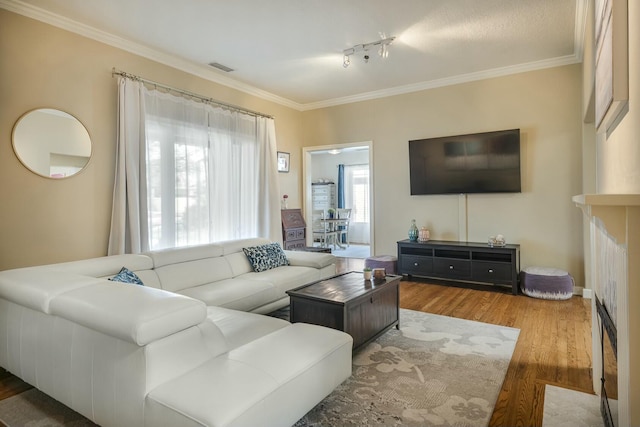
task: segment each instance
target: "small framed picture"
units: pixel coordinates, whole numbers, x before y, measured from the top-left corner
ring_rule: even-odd
[[[290,166],[290,153],[284,152],[277,152],[277,168],[278,172],[289,172]]]

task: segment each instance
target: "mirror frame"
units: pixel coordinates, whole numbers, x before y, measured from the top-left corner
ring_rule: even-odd
[[[15,155],[22,165],[31,172],[41,177],[53,180],[58,180],[70,178],[76,176],[85,170],[90,163],[93,156],[93,143],[90,135],[85,125],[75,116],[65,111],[51,107],[39,107],[28,111],[21,115],[15,123],[12,132],[12,147]],[[86,163],[78,170],[73,173],[66,176],[57,177],[57,176],[46,175],[36,170],[34,166],[29,164],[20,154],[17,144],[19,145],[21,141],[16,141],[16,133],[20,125],[26,117],[35,112],[41,111],[42,110],[51,110],[65,115],[75,120],[80,126],[86,135],[86,139],[89,144],[89,152]],[[38,150],[43,145],[42,141],[35,141],[36,147]],[[81,136],[84,140],[84,135]]]

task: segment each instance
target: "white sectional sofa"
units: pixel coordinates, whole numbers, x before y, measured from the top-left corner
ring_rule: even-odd
[[[293,424],[351,374],[352,337],[339,331],[308,324],[296,324],[262,315],[287,304],[286,290],[335,275],[335,259],[329,254],[285,251],[290,264],[257,273],[253,271],[242,249],[267,243],[265,239],[245,239],[203,246],[167,250],[138,255],[122,255],[4,271],[0,272],[0,365],[44,392],[102,426],[287,426]],[[132,271],[144,282],[144,286],[109,281],[123,266]]]

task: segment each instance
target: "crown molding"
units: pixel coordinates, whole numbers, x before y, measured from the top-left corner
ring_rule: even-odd
[[[370,100],[415,92],[448,86],[527,72],[573,64],[581,62],[577,55],[574,54],[557,58],[482,71],[406,85],[344,97],[331,99],[302,105],[303,111],[329,107]]]
[[[199,77],[274,103],[300,111],[306,111],[393,96],[508,75],[578,63],[582,61],[589,0],[576,0],[576,8],[574,42],[574,54],[551,59],[471,73],[396,87],[349,96],[302,104],[217,73],[209,68],[177,56],[133,42],[59,15],[17,0],[0,0],[0,8],[52,25],[157,62]]]

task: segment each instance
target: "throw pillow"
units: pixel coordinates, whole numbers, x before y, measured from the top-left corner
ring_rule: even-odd
[[[284,252],[278,243],[272,243],[263,245],[245,248],[243,250],[255,272],[261,272],[281,266],[289,265],[289,262]]]
[[[139,285],[144,286],[144,284],[140,278],[136,274],[125,267],[123,267],[117,275],[113,277],[108,279],[109,280],[119,282]]]

